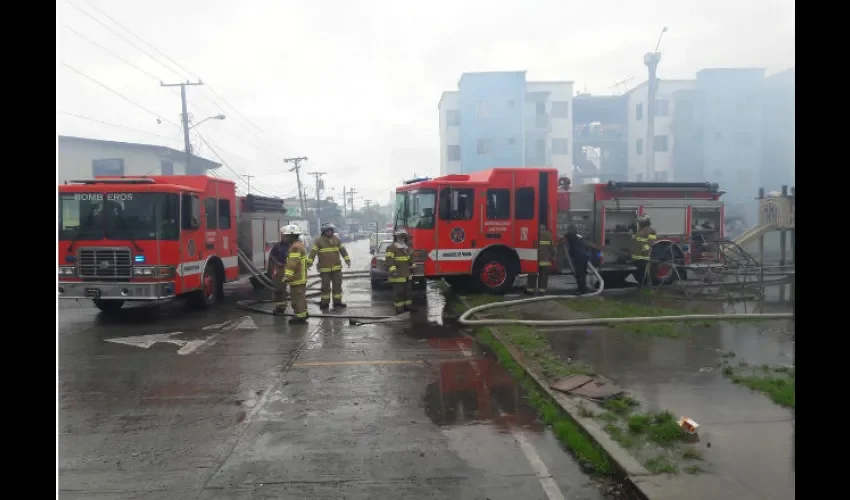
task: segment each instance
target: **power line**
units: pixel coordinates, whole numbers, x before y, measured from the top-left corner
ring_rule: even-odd
[[[122,35],[102,21],[93,16],[83,9],[68,0],[66,2],[78,11],[99,24],[118,37],[147,56],[156,63],[182,78],[184,76],[165,65],[155,57]]]
[[[60,22],[61,25],[65,28],[91,44],[97,47],[123,62],[157,81],[161,81],[161,78],[146,70],[129,61],[102,45],[92,40],[68,25]]]
[[[200,133],[198,135],[201,140],[210,150],[217,159],[232,173],[237,177],[237,179],[247,184],[247,183],[243,177],[243,175],[237,172],[229,165],[207,141]],[[261,190],[254,187],[254,190],[266,196],[274,196]]]
[[[113,89],[105,84],[74,67],[63,61],[59,61],[62,65],[111,92],[141,109],[154,116],[159,120],[170,124],[176,127],[180,127],[177,124],[167,119],[161,117],[161,115],[136,102],[123,94]]]
[[[177,67],[181,69],[187,74],[200,81],[201,79],[199,76],[164,53],[152,44],[141,37],[95,5],[89,0],[83,0],[94,10],[110,20],[116,25],[149,47],[155,52]],[[110,31],[118,36],[138,50],[142,52],[159,64],[175,74],[183,78],[181,74],[157,59],[146,51],[142,49],[116,32],[104,23],[68,0],[65,0],[76,9],[105,27]],[[232,110],[232,112],[246,121],[263,133],[267,133],[238,110],[213,89],[211,86],[207,85],[210,91]],[[224,111],[224,107],[202,93],[201,96],[205,98]],[[245,128],[263,142],[263,139],[246,127]]]
[[[137,129],[130,127],[122,125],[107,122],[93,118],[68,112],[63,111],[59,113],[66,115],[89,121],[101,124],[129,130],[138,133],[157,137],[165,139],[171,141],[176,142],[180,142],[178,139],[169,137],[162,135]]]

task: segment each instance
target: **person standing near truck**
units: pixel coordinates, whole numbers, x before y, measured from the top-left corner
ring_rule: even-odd
[[[335,233],[337,228],[331,223],[322,224],[321,234],[314,243],[307,261],[308,268],[312,266],[318,253],[318,262],[317,266],[321,276],[321,288],[320,309],[326,310],[330,307],[331,293],[333,293],[333,307],[338,308],[343,308],[347,306],[342,300],[342,263],[340,257],[345,260],[347,267],[351,266],[350,258],[345,247]]]
[[[287,287],[284,281],[284,276],[287,260],[290,245],[284,232],[286,228],[285,226],[280,228],[279,241],[271,248],[269,256],[269,274],[271,279],[275,286],[273,294],[273,300],[275,303],[275,313],[281,313],[286,310],[287,302]]]
[[[657,239],[656,230],[652,227],[650,217],[646,214],[638,216],[636,225],[637,231],[632,235],[633,241],[631,252],[631,258],[634,264],[638,269],[636,276],[640,285],[643,286],[649,281],[649,274],[651,267],[651,248]]]
[[[412,259],[412,253],[408,245],[409,235],[405,230],[397,230],[394,235],[394,241],[386,250],[385,256],[387,268],[389,272],[389,280],[393,289],[395,313],[399,314],[405,311],[413,311],[412,302],[412,276],[415,269],[415,264]]]
[[[549,273],[554,256],[554,248],[553,235],[545,226],[541,224],[538,237],[538,273],[530,273],[528,276],[528,283],[526,289],[526,294],[545,294],[548,286]]]
[[[308,318],[306,295],[307,273],[307,250],[304,244],[299,239],[303,232],[298,226],[290,224],[281,229],[289,245],[289,249],[284,272],[284,282],[290,286],[290,294],[294,315],[289,321],[290,324],[305,324]]]
[[[587,293],[587,270],[590,256],[589,253],[591,248],[600,251],[603,249],[592,242],[586,240],[578,233],[578,229],[576,225],[570,224],[567,228],[564,238],[567,248],[567,253],[573,268],[574,275],[577,285],[577,292],[579,295]]]

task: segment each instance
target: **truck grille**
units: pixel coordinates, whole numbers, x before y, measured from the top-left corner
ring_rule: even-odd
[[[132,277],[132,259],[130,250],[127,248],[84,248],[79,251],[78,257],[79,267],[79,277],[85,278],[128,279]]]

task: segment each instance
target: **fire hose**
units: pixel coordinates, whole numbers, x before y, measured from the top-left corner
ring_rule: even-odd
[[[252,276],[257,279],[260,284],[268,290],[275,291],[276,287],[273,281],[262,271],[258,269],[240,247],[238,253],[239,260],[249,271]],[[274,312],[259,306],[263,304],[268,304],[276,302],[272,300],[254,299],[242,300],[237,302],[237,307],[244,310],[266,314],[270,314],[282,316],[292,316],[291,313],[282,313],[275,314]],[[343,318],[351,320],[387,320],[393,318],[393,316],[373,316],[345,314],[346,315],[332,314],[311,314],[310,317],[320,317]],[[350,271],[342,273],[343,280],[347,279],[369,277],[369,271]],[[308,290],[320,284],[322,280],[318,274],[307,275],[308,281],[306,287]],[[307,298],[313,298],[320,295],[321,291],[313,291],[306,294]]]
[[[471,317],[483,311],[496,308],[502,308],[531,303],[556,300],[578,300],[596,297],[602,294],[604,290],[604,281],[596,268],[588,262],[588,266],[599,282],[599,288],[591,293],[580,295],[564,295],[536,297],[496,302],[473,307],[464,312],[458,319],[459,323],[466,326],[515,325],[538,326],[560,326],[564,327],[642,323],[719,320],[762,319],[793,319],[793,313],[745,313],[739,314],[729,313],[707,314],[696,314],[669,316],[657,316],[614,318],[591,318],[560,320],[535,320],[490,318],[482,319],[471,319]]]

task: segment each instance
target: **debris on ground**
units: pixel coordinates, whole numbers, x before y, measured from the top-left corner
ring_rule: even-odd
[[[611,381],[600,376],[592,376],[579,374],[566,377],[559,380],[550,386],[553,389],[575,396],[595,400],[608,400],[624,393],[624,390],[619,387]]]

